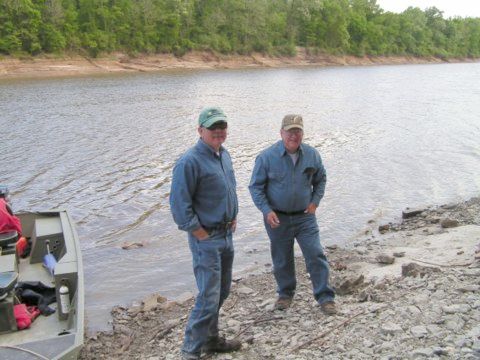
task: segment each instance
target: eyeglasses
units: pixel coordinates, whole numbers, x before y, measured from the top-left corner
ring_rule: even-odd
[[[223,130],[227,129],[228,124],[225,122],[219,122],[215,123],[209,127],[207,129],[211,131],[218,130]]]
[[[299,136],[303,134],[303,130],[296,128],[288,130],[282,130],[289,136]]]

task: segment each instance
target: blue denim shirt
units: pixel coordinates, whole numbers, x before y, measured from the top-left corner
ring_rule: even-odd
[[[318,206],[324,194],[326,182],[326,172],[319,153],[314,147],[301,143],[299,150],[299,156],[295,166],[283,143],[281,140],[264,150],[257,156],[250,183],[249,188],[253,201],[259,210],[265,215],[274,210],[279,210],[285,212],[293,212],[305,210],[311,202]]]
[[[221,147],[219,157],[211,147],[199,139],[196,145],[189,149],[176,163],[173,170],[170,198],[171,211],[175,222],[180,230],[190,232],[202,227],[212,228],[236,219],[238,211],[238,202],[236,192],[236,181],[230,155],[226,149]]]

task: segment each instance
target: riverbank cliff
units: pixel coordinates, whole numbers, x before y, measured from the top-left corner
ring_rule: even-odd
[[[275,286],[271,264],[265,264],[251,275],[236,276],[231,294],[222,308],[220,319],[221,332],[228,338],[241,339],[243,346],[239,352],[220,355],[206,355],[201,359],[306,359],[478,359],[480,353],[480,196],[464,202],[420,209],[406,209],[398,223],[379,224],[372,220],[366,224],[362,238],[345,248],[330,246],[325,249],[331,266],[331,280],[336,289],[339,312],[336,316],[326,316],[320,310],[311,293],[311,286],[301,258],[297,258],[297,291],[292,307],[285,311],[274,310]],[[170,301],[158,294],[153,295],[129,307],[117,307],[112,310],[112,331],[98,333],[87,338],[80,359],[140,359],[145,360],[178,359],[186,321],[193,302],[193,294],[187,294],[176,301]]]
[[[0,59],[0,79],[19,78],[39,78],[81,76],[116,73],[128,73],[149,72],[182,69],[229,69],[252,68],[273,68],[298,66],[302,67],[311,66],[348,66],[371,65],[416,64],[453,62],[475,62],[479,60],[467,58],[457,59],[444,59],[436,57],[389,56],[366,56],[362,57],[348,56],[336,56],[325,54],[310,54],[304,49],[298,49],[296,55],[292,57],[273,57],[261,54],[254,54],[245,56],[237,55],[223,55],[211,52],[204,52],[192,51],[181,57],[176,57],[171,54],[143,55],[134,57],[119,53],[97,58],[88,58],[79,56],[63,57],[42,56],[22,59],[5,57]]]

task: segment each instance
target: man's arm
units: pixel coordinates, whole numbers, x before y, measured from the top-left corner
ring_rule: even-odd
[[[272,228],[277,228],[280,224],[277,214],[271,209],[266,196],[266,188],[268,181],[268,173],[263,161],[259,156],[256,159],[254,168],[252,172],[252,176],[249,187],[250,192],[254,203],[258,209],[262,212],[265,217],[266,221]]]
[[[180,230],[191,232],[202,228],[198,218],[193,209],[193,198],[196,188],[197,173],[192,162],[181,158],[175,165],[173,170],[170,197],[170,204],[171,212],[175,222]]]
[[[318,207],[320,201],[323,197],[325,192],[326,182],[326,171],[324,167],[320,156],[318,152],[319,151],[315,151],[315,160],[316,166],[318,170],[313,176],[312,183],[313,189],[312,194],[312,198],[311,203]]]
[[[266,194],[266,188],[268,180],[268,176],[265,164],[263,159],[259,155],[255,161],[254,170],[253,168],[251,180],[249,186],[249,190],[253,201],[256,206],[265,216],[272,211],[267,199]]]

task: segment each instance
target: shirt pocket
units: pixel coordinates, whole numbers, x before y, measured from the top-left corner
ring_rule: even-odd
[[[200,178],[200,182],[197,191],[197,195],[200,196],[212,197],[214,195],[222,197],[226,196],[226,190],[227,186],[226,185],[224,176],[217,173],[209,173],[204,175]]]
[[[302,174],[302,180],[305,185],[310,186],[312,185],[313,178],[318,171],[318,168],[311,166],[307,166],[303,169]]]

